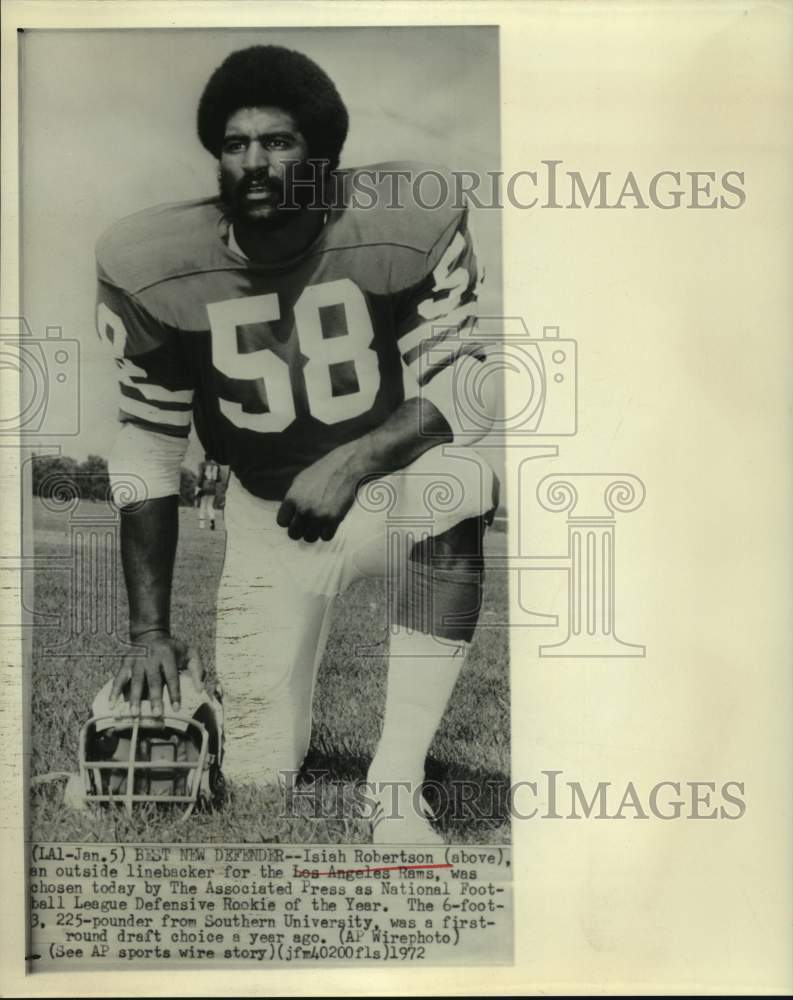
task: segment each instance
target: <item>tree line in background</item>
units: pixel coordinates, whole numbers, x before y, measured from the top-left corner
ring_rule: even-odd
[[[90,455],[81,463],[67,456],[47,456],[34,454],[32,461],[32,491],[34,496],[57,497],[67,493],[87,500],[106,501],[110,500],[110,485],[107,462],[102,456]],[[193,506],[197,478],[196,473],[182,466],[180,486],[180,506]],[[222,486],[215,501],[216,508],[223,507],[224,491]]]

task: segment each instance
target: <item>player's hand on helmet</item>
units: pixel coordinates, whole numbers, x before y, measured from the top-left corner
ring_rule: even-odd
[[[197,652],[178,639],[165,632],[156,631],[143,634],[137,642],[146,649],[146,656],[129,656],[124,659],[115,676],[110,695],[111,705],[116,705],[119,696],[125,696],[131,716],[139,716],[141,700],[149,699],[154,717],[163,717],[163,690],[167,689],[173,709],[178,711],[180,707],[180,672],[187,672],[199,691],[203,683],[203,668]]]
[[[277,514],[277,524],[287,529],[290,538],[314,542],[319,539],[330,540],[352,505],[358,484],[365,473],[355,442],[335,448],[296,476]]]

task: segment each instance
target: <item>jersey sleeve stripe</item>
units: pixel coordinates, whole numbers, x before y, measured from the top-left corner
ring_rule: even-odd
[[[399,348],[406,363],[410,364],[424,349],[434,341],[444,338],[452,331],[461,331],[468,321],[476,317],[477,311],[477,301],[472,299],[446,315],[423,323],[403,335],[398,342]]]
[[[154,432],[173,438],[178,438],[185,439],[189,437],[190,427],[177,427],[161,424],[128,414],[123,409],[119,411],[118,418],[120,422],[126,426],[133,426],[147,431]]]
[[[130,418],[139,418],[156,427],[164,426],[184,428],[188,433],[191,422],[191,410],[186,411],[165,409],[158,406],[153,406],[139,400],[128,397],[125,393],[121,410],[123,420],[125,415]]]
[[[119,384],[121,393],[125,398],[138,401],[164,411],[185,412],[189,413],[192,409],[193,391],[189,390],[168,395],[179,395],[179,399],[171,399],[166,396],[149,392],[150,386],[130,383],[122,380]],[[167,391],[157,387],[163,394]]]
[[[178,404],[191,407],[193,399],[193,389],[169,389],[149,379],[143,379],[131,377],[121,383],[123,392],[124,385],[137,390],[143,399],[153,402],[160,402],[164,404]]]

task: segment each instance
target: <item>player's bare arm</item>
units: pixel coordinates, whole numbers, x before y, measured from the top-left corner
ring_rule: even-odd
[[[131,713],[137,716],[145,690],[151,702],[154,715],[163,714],[163,682],[167,688],[173,708],[178,709],[180,700],[179,669],[186,657],[184,645],[170,635],[170,608],[173,571],[178,535],[178,499],[175,495],[148,500],[122,510],[120,533],[121,553],[129,604],[131,640],[144,646],[147,655],[126,657],[115,676],[111,696],[114,701],[129,684],[129,702]]]
[[[447,420],[433,403],[426,399],[412,398],[404,402],[377,428],[356,440],[336,448],[297,475],[279,509],[277,521],[281,527],[287,528],[290,538],[312,542],[332,539],[339,525],[351,507],[359,484],[372,476],[386,475],[410,464],[431,447],[452,441],[453,436]]]

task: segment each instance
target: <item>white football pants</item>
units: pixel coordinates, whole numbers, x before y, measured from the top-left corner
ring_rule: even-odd
[[[280,502],[262,500],[247,492],[233,476],[229,484],[224,515],[228,541],[218,597],[216,667],[223,689],[226,738],[224,773],[234,782],[260,784],[279,780],[279,771],[298,771],[307,751],[311,730],[311,705],[316,674],[326,643],[334,598],[361,576],[399,576],[414,543],[448,530],[461,520],[482,515],[493,507],[493,472],[482,456],[468,447],[442,446],[431,449],[405,469],[365,485],[331,541],[293,541],[275,521]]]

